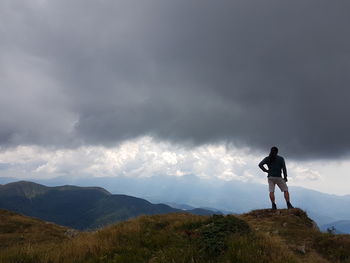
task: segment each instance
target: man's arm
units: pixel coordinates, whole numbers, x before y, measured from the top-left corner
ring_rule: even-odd
[[[265,157],[259,164],[258,166],[259,166],[261,170],[267,173],[268,173],[268,171],[264,166],[264,164],[267,164],[266,159]]]
[[[283,159],[282,165],[282,169],[284,178],[287,182],[287,171],[285,161],[283,157],[282,161]]]

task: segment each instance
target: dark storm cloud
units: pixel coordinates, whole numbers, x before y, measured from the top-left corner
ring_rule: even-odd
[[[350,109],[349,103],[350,63],[350,3],[346,1],[311,0],[307,1],[256,1],[250,0],[220,1],[132,1],[43,1],[2,1],[0,10],[1,34],[1,126],[0,137],[2,145],[25,144],[31,143],[49,145],[108,144],[146,134],[177,142],[205,143],[223,141],[265,150],[272,145],[277,145],[292,157],[333,157],[349,154],[350,145],[348,113]]]

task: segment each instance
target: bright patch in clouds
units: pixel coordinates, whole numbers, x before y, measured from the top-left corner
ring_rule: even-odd
[[[75,149],[50,149],[37,146],[19,146],[15,148],[0,150],[0,176],[26,179],[37,178],[51,178],[59,176],[72,176],[76,177],[83,176],[109,177],[123,175],[137,177],[148,177],[156,175],[182,176],[188,174],[192,174],[203,178],[214,177],[224,180],[236,180],[248,182],[265,183],[265,176],[256,165],[265,156],[253,153],[247,149],[228,148],[224,145],[206,145],[190,149],[174,145],[167,142],[158,142],[149,137],[143,137],[133,140],[127,141],[117,146],[110,148],[99,146],[86,146]],[[291,161],[286,158],[290,185],[301,186],[332,193],[345,194],[350,193],[338,182],[346,180],[344,174],[331,175],[332,166],[342,169],[339,164],[328,163],[323,174],[314,167],[322,167],[321,163],[299,163]],[[350,163],[342,162],[344,173],[346,167],[350,167]],[[336,185],[331,188],[324,188],[331,185]]]
[[[13,177],[19,174],[23,175],[41,177],[53,177],[62,175],[83,176],[115,176],[119,175],[136,176],[168,175],[181,176],[187,174],[194,174],[201,177],[218,177],[226,180],[235,179],[246,181],[248,179],[243,176],[243,172],[253,157],[243,151],[239,152],[236,150],[228,150],[222,145],[207,145],[196,148],[192,148],[191,150],[164,142],[155,142],[151,137],[144,137],[135,140],[127,141],[113,148],[107,148],[100,146],[86,146],[75,149],[53,150],[36,146],[21,146],[11,149],[5,150],[0,153],[0,162],[4,164],[8,164],[11,168],[3,170],[2,173],[10,177],[9,171],[17,170]]]

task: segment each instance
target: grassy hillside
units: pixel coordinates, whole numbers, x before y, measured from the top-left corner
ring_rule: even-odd
[[[30,245],[43,244],[50,242],[59,242],[67,240],[76,233],[78,233],[77,231],[61,226],[34,218],[21,215],[8,211],[4,210],[0,210],[0,249],[3,249],[11,247],[17,246],[21,247]]]
[[[291,210],[258,210],[238,216],[201,216],[177,213],[161,215],[143,216],[92,232],[83,232],[72,238],[63,237],[59,242],[52,240],[45,240],[41,242],[7,246],[0,249],[0,262],[10,263],[15,262],[31,262],[35,263],[46,262],[125,262],[129,263],[138,262],[199,262],[238,262],[242,263],[261,262],[275,263],[310,262],[350,262],[350,235],[332,235],[319,232],[315,225],[302,210],[298,209]]]

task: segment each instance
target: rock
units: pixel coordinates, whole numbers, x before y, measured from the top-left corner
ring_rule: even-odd
[[[79,232],[73,229],[69,229],[64,233],[67,237],[71,238],[76,237],[79,233]]]
[[[296,250],[302,254],[306,254],[306,251],[305,244],[301,245],[300,245],[296,247]]]

